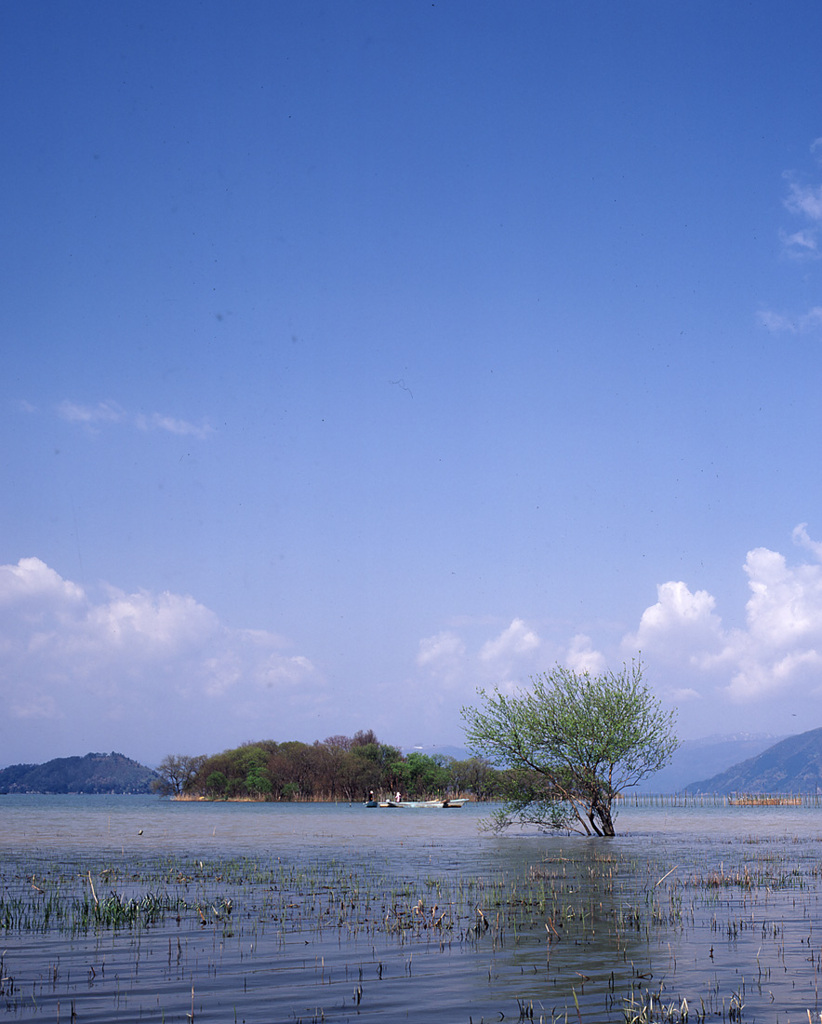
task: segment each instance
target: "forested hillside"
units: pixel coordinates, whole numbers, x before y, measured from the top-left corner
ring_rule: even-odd
[[[0,794],[15,793],[149,793],[158,774],[119,753],[113,752],[109,754],[99,753],[54,759],[39,765],[24,764],[14,765],[0,770]]]

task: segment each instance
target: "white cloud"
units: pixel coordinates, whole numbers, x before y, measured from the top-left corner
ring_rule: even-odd
[[[546,667],[541,661],[545,649],[537,633],[520,618],[515,618],[503,629],[488,638],[488,628],[494,620],[459,619],[459,624],[420,640],[415,663],[426,674],[413,682],[418,704],[427,709],[429,730],[436,731],[437,723],[431,720],[433,715],[444,721],[458,722],[460,705],[475,702],[477,688],[498,686],[506,690],[527,683],[528,678]]]
[[[814,222],[822,222],[822,186],[802,185],[792,181],[789,186],[789,194],[785,201],[785,205],[791,212],[803,215]]]
[[[743,702],[800,686],[816,685],[814,678],[822,662],[822,564],[789,567],[783,555],[760,547],[749,552],[744,567],[749,579],[751,594],[746,606],[746,629],[734,632],[729,637],[722,659],[735,669],[728,688],[729,694],[736,700]],[[802,526],[794,531],[795,540],[812,550],[815,546]]]
[[[695,665],[709,655],[717,653],[722,646],[723,636],[721,620],[715,613],[715,599],[706,591],[691,592],[683,581],[669,581],[657,587],[657,603],[647,608],[641,617],[638,630],[623,639],[623,649],[629,656],[638,650],[649,655],[662,656],[666,662],[690,662]]]
[[[647,681],[668,706],[678,706],[683,735],[704,735],[750,730],[784,734],[822,724],[822,543],[810,537],[806,524],[799,524],[792,533],[797,548],[811,554],[794,565],[782,553],[762,547],[750,549],[741,567],[747,577],[749,591],[741,626],[726,626],[718,611],[716,598],[706,589],[693,589],[682,579],[658,584],[656,601],[645,609],[635,629],[621,632],[603,646],[585,631],[544,639],[519,616],[504,628],[491,631],[489,620],[467,620],[420,642],[416,663],[427,675],[414,683],[419,700],[434,707],[440,719],[458,711],[459,704],[475,703],[477,687],[498,687],[506,693],[527,686],[529,677],[551,669],[558,660],[574,671],[597,673],[618,667],[640,655]]]
[[[786,333],[799,334],[817,330],[822,326],[822,306],[817,306],[812,308],[805,313],[798,316],[792,316],[781,314],[771,310],[761,310],[758,315],[761,323],[768,330],[774,333]]]
[[[78,404],[65,399],[57,407],[58,415],[66,421],[83,425],[91,431],[104,424],[124,423],[143,431],[161,430],[175,435],[192,437],[199,440],[204,440],[214,432],[210,426],[204,423],[200,425],[181,419],[155,412],[148,415],[142,413],[131,414],[114,401],[106,400],[90,406]]]
[[[798,330],[802,332],[819,329],[822,325],[822,306],[814,306],[798,318]]]
[[[744,566],[752,593],[747,605],[748,631],[759,643],[778,649],[797,642],[810,635],[822,635],[822,567],[818,565],[803,565],[792,569],[788,567],[784,555],[759,547],[749,552]]]
[[[566,666],[573,671],[581,674],[586,672],[594,675],[604,672],[607,668],[606,658],[601,652],[594,649],[591,638],[585,634],[579,633],[572,638],[565,660]]]
[[[465,644],[456,634],[450,631],[443,631],[431,637],[420,640],[417,658],[417,665],[424,666],[450,664],[463,658],[465,653]]]
[[[644,611],[637,631],[624,637],[623,650],[641,650],[644,660],[653,662],[661,676],[674,680],[668,689],[671,697],[679,701],[712,692],[744,704],[791,691],[804,696],[818,687],[822,660],[822,563],[789,565],[784,555],[763,547],[749,550],[743,568],[748,577],[750,595],[745,608],[745,628],[726,629],[715,610],[715,599],[706,591],[692,592],[683,581],[668,582],[658,586],[658,602]],[[809,538],[805,524],[798,525],[793,533],[795,542],[822,559],[822,544]]]
[[[38,558],[21,558],[16,565],[0,565],[0,607],[12,605],[26,598],[38,598],[44,595],[58,595],[70,601],[81,600],[84,596],[84,592],[79,586],[63,579]]]
[[[795,180],[793,172],[786,172],[784,176],[789,181],[789,193],[783,203],[790,212],[806,217],[813,223],[822,223],[822,185],[800,184]],[[822,138],[816,138],[810,146],[810,153],[817,155],[817,162],[822,164]]]
[[[24,558],[16,565],[0,566],[0,684],[9,736],[4,738],[4,760],[15,745],[39,743],[31,729],[50,725],[42,740],[76,753],[85,745],[86,749],[122,749],[158,759],[165,753],[217,750],[261,732],[289,739],[309,722],[326,699],[325,685],[308,657],[288,651],[288,644],[272,632],[231,629],[222,624],[215,613],[188,595],[142,591],[130,594],[106,585],[95,595],[61,576],[38,558]],[[46,747],[42,757],[56,756]]]
[[[213,433],[213,429],[206,424],[198,426],[187,421],[155,413],[150,416],[138,415],[134,420],[139,429],[146,431],[157,429],[181,436],[191,436],[202,441]]]
[[[791,171],[784,175],[788,183],[788,193],[784,200],[785,207],[794,216],[803,220],[804,224],[793,230],[780,232],[783,255],[799,261],[817,260],[820,256],[820,240],[822,236],[822,184],[799,182]],[[822,325],[822,307],[816,305],[804,313],[787,315],[767,309],[759,314],[760,323],[768,330],[774,332],[800,333],[819,330]],[[816,138],[809,149],[816,155],[818,162],[822,163],[822,140]]]
[[[58,414],[65,420],[90,426],[100,423],[112,423],[121,422],[127,418],[125,411],[115,402],[108,400],[100,402],[93,406],[85,406],[74,403],[68,400],[64,400],[57,407]]]
[[[539,637],[528,628],[522,619],[515,618],[511,624],[496,637],[484,644],[480,652],[480,658],[484,661],[512,660],[528,654],[538,649],[540,645]]]
[[[444,630],[432,636],[420,640],[416,660],[417,666],[425,670],[427,678],[425,682],[417,686],[417,690],[429,688],[433,681],[434,689],[426,694],[424,703],[430,708],[438,708],[442,706],[445,693],[465,692],[468,688],[470,675],[470,662],[466,655],[466,645],[462,638],[450,630]]]
[[[796,322],[789,317],[771,310],[760,310],[757,316],[760,322],[764,328],[773,333],[777,333],[788,331],[792,333],[796,331]]]
[[[800,259],[815,258],[819,257],[818,232],[812,229],[806,228],[790,233],[780,231],[780,238],[784,251],[787,255]]]
[[[811,539],[807,532],[807,523],[801,523],[796,526],[792,533],[792,538],[794,542],[810,551],[822,562],[822,542],[816,542]]]
[[[696,690],[690,687],[684,687],[680,688],[675,688],[670,691],[670,698],[677,704],[685,703],[702,700],[702,695]]]

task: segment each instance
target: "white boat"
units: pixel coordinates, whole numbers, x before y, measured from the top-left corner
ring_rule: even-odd
[[[395,800],[390,799],[380,806],[386,806],[396,808],[429,809],[452,808],[460,808],[467,802],[467,798],[452,798],[450,799],[440,799],[423,801]]]

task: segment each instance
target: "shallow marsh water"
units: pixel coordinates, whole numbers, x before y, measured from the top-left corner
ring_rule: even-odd
[[[460,810],[391,810],[339,804],[176,803],[149,797],[0,796],[0,1011],[10,1020],[236,1022],[393,1020],[475,1022],[504,1020],[621,1021],[684,1020],[700,1020],[820,1022],[822,811],[813,807],[622,808],[614,840],[532,834],[488,835],[476,827],[489,808],[470,804]]]

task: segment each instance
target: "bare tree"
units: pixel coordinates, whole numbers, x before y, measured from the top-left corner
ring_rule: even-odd
[[[153,782],[153,787],[160,795],[169,796],[178,796],[186,792],[207,759],[206,755],[167,755],[158,766],[157,770],[160,777]]]

